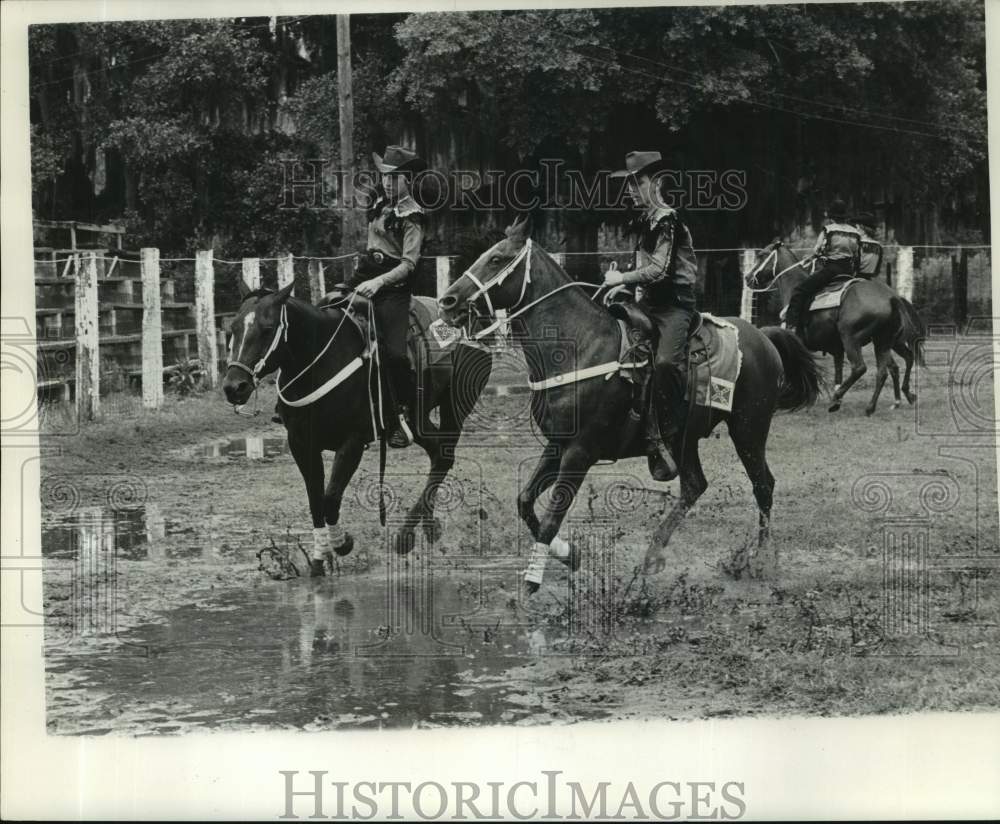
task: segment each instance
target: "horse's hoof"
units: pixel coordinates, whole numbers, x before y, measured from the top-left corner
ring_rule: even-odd
[[[354,541],[353,536],[349,533],[345,533],[345,539],[343,544],[334,548],[334,552],[339,556],[343,557],[351,553],[354,547]]]
[[[901,406],[901,402],[899,401],[894,401],[891,406],[891,409],[895,410],[900,408]]]
[[[832,413],[838,411],[841,407],[841,401],[836,401],[828,407],[828,412]]]
[[[866,417],[870,417],[874,414],[875,410],[875,407],[866,407],[865,412]]]
[[[526,580],[523,582],[524,592],[529,597],[535,594],[540,588],[540,584]]]
[[[916,404],[917,397],[916,393],[906,393],[906,397],[910,405]]]
[[[310,559],[310,577],[314,578],[319,577],[325,577],[325,561],[321,559]]]
[[[430,543],[435,543],[439,541],[442,535],[443,531],[440,520],[435,516],[430,519],[424,519],[422,525],[426,539]]]

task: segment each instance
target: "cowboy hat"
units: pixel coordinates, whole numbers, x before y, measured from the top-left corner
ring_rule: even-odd
[[[626,155],[625,162],[626,168],[612,173],[611,178],[619,178],[631,176],[637,176],[641,173],[651,175],[663,168],[663,160],[659,151],[631,151]]]
[[[851,220],[852,223],[868,228],[874,228],[876,225],[876,220],[873,214],[869,212],[860,212],[854,216]]]
[[[375,152],[371,154],[378,170],[383,174],[424,171],[427,167],[427,163],[414,152],[403,147],[395,145],[391,145],[386,148],[384,157]]]

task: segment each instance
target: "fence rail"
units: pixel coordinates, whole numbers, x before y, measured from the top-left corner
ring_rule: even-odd
[[[76,401],[78,416],[89,420],[99,414],[103,364],[132,383],[141,383],[143,407],[158,408],[164,400],[164,380],[196,354],[206,386],[218,388],[226,344],[226,326],[238,308],[238,284],[241,279],[248,287],[293,285],[299,295],[316,302],[334,284],[347,278],[353,256],[315,257],[281,256],[230,261],[215,258],[212,251],[200,251],[192,258],[161,258],[157,248],[143,248],[139,253],[104,249],[88,250],[43,248],[35,261],[36,321],[40,369],[38,393]],[[988,247],[925,247],[887,246],[882,278],[904,297],[961,323],[970,310],[989,312],[990,287]],[[719,314],[736,314],[751,322],[775,322],[778,310],[774,293],[758,293],[747,289],[743,280],[757,262],[759,248],[699,249],[699,295],[703,308]],[[452,284],[456,256],[423,258],[414,277],[414,292],[438,297]],[[572,271],[583,261],[595,272],[632,254],[628,251],[610,250],[587,253],[555,253],[555,258]]]

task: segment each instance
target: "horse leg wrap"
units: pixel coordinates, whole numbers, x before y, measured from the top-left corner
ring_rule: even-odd
[[[553,538],[549,548],[550,553],[553,557],[563,561],[568,558],[570,551],[570,544],[558,535]]]
[[[533,546],[528,566],[524,574],[524,581],[538,585],[542,583],[546,564],[550,550],[548,545],[536,542]]]
[[[331,554],[330,537],[326,527],[313,528],[313,547],[311,556],[312,560],[323,560],[325,556]]]
[[[347,534],[343,527],[338,524],[329,524],[326,528],[328,531],[331,547],[338,548],[344,545],[347,539]]]

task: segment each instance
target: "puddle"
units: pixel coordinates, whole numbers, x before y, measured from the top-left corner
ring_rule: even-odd
[[[401,581],[362,577],[266,584],[237,595],[221,597],[209,607],[185,607],[165,614],[166,623],[138,627],[120,636],[127,643],[114,650],[51,650],[47,657],[49,726],[51,732],[79,734],[180,732],[208,728],[288,728],[305,730],[491,724],[528,712],[505,699],[504,670],[530,662],[544,646],[529,616],[499,604],[495,608],[465,596],[449,576],[407,578]],[[470,677],[492,683],[470,688]]]
[[[194,535],[196,531],[192,526],[166,519],[161,513],[158,505],[150,503],[130,509],[114,509],[107,507],[82,507],[67,516],[50,516],[41,530],[41,545],[44,558],[78,559],[94,553],[129,560],[144,560],[156,555],[155,547],[163,545],[163,539]],[[163,557],[201,555],[202,545],[180,546],[175,543],[162,549]]]
[[[194,452],[195,457],[212,458],[222,458],[260,460],[277,456],[287,452],[287,440],[283,437],[272,437],[254,436],[213,443],[198,447]]]

